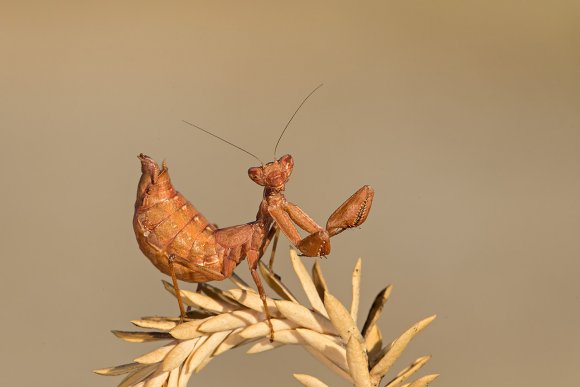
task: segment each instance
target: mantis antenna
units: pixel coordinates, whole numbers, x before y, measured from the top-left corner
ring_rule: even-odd
[[[264,164],[257,156],[252,153],[248,151],[217,135],[194,124],[184,120],[181,120],[185,123],[206,133],[242,151],[252,156],[258,160],[261,164],[261,165],[265,165]]]
[[[293,119],[300,109],[309,98],[310,96],[316,92],[319,88],[323,86],[323,83],[321,83],[310,92],[302,101],[290,118],[279,137],[274,150],[274,159],[276,159],[276,154],[277,148],[285,132],[289,126]]]

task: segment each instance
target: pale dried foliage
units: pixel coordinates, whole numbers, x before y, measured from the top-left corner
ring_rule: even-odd
[[[355,323],[358,315],[361,274],[361,259],[357,260],[352,277],[352,302],[349,310],[329,292],[318,262],[314,264],[311,276],[294,250],[290,250],[291,262],[309,302],[309,306],[302,305],[290,291],[261,263],[260,269],[267,283],[282,299],[267,299],[274,330],[274,342],[269,341],[269,328],[266,322],[261,298],[236,275],[232,279],[237,288],[225,291],[204,283],[199,293],[181,290],[183,302],[190,307],[188,322],[178,325],[179,319],[168,317],[145,317],[131,322],[135,325],[155,331],[112,331],[116,336],[129,342],[169,341],[158,348],[137,358],[131,363],[94,371],[101,375],[126,375],[118,386],[164,386],[171,387],[186,386],[193,373],[197,373],[216,357],[228,350],[250,343],[248,354],[267,351],[288,344],[300,345],[315,358],[350,384],[363,387],[378,386],[413,338],[434,320],[435,316],[428,317],[418,322],[387,345],[383,346],[381,329],[376,324],[391,293],[391,286],[387,286],[376,296],[362,329],[358,329]],[[392,377],[384,387],[425,387],[439,375],[434,374],[421,377],[411,382],[406,382],[429,361],[430,356],[422,356]],[[302,374],[293,375],[303,386],[322,387],[328,385],[314,376]],[[164,281],[165,288],[175,295],[172,285]]]

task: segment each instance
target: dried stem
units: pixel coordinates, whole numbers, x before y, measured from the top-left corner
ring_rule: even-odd
[[[301,304],[285,285],[262,266],[261,270],[266,282],[282,299],[267,299],[268,310],[275,331],[273,343],[269,341],[270,330],[268,326],[260,297],[237,277],[233,282],[238,287],[225,291],[205,284],[200,294],[181,289],[182,301],[191,308],[186,322],[179,325],[177,317],[145,317],[131,321],[136,326],[157,331],[112,331],[120,339],[130,342],[164,341],[163,345],[135,359],[133,363],[95,370],[96,374],[113,376],[126,375],[120,386],[150,386],[185,387],[192,374],[198,372],[213,359],[226,351],[247,344],[253,344],[246,353],[258,353],[291,344],[301,346],[329,369],[354,386],[377,387],[413,338],[434,320],[435,316],[426,317],[383,348],[382,334],[376,323],[391,292],[391,286],[387,286],[376,297],[361,331],[357,326],[361,278],[361,259],[357,260],[352,276],[352,302],[348,309],[330,293],[319,265],[315,264],[310,276],[295,251],[290,250],[291,262],[310,305]],[[436,378],[436,374],[423,376],[407,384],[402,385],[429,360],[431,356],[422,356],[392,377],[386,387],[400,386],[417,387],[425,386]],[[327,385],[313,375],[293,374],[303,386],[321,387]],[[175,296],[174,286],[164,281],[165,288]]]

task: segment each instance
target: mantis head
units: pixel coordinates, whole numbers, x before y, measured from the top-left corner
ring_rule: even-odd
[[[294,162],[291,155],[287,154],[274,161],[258,167],[253,167],[248,170],[249,177],[256,183],[261,186],[278,189],[283,189],[286,182],[288,181],[293,169]]]

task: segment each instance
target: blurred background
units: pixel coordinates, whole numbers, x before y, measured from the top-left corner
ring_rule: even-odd
[[[386,342],[433,312],[439,317],[411,343],[396,369],[427,353],[434,357],[421,373],[442,373],[434,386],[573,385],[580,360],[580,295],[576,282],[580,268],[580,3],[576,1],[318,1],[273,2],[127,1],[4,2],[0,17],[1,232],[3,266],[0,283],[3,341],[0,351],[4,384],[110,386],[122,379],[92,375],[92,369],[126,363],[152,347],[119,341],[108,330],[131,330],[130,320],[146,315],[179,313],[174,300],[159,283],[164,278],[138,250],[131,225],[135,190],[141,171],[136,155],[141,152],[167,160],[175,186],[212,221],[223,227],[253,221],[262,192],[245,174],[256,160],[180,122],[188,119],[269,160],[280,131],[302,98],[321,81],[325,84],[304,106],[281,142],[278,154],[292,153],[296,164],[286,195],[322,224],[338,205],[364,183],[376,187],[373,209],[364,226],[333,238],[333,252],[321,265],[331,288],[346,304],[350,303],[350,273],[357,257],[363,257],[362,316],[378,291],[390,283],[395,287],[380,323]],[[247,357],[240,348],[217,359],[192,380],[193,385],[294,386],[293,372],[310,373],[332,386],[345,384],[297,347]],[[283,239],[277,269],[293,288],[297,284],[285,254],[288,241]],[[245,262],[236,272],[249,279]]]

